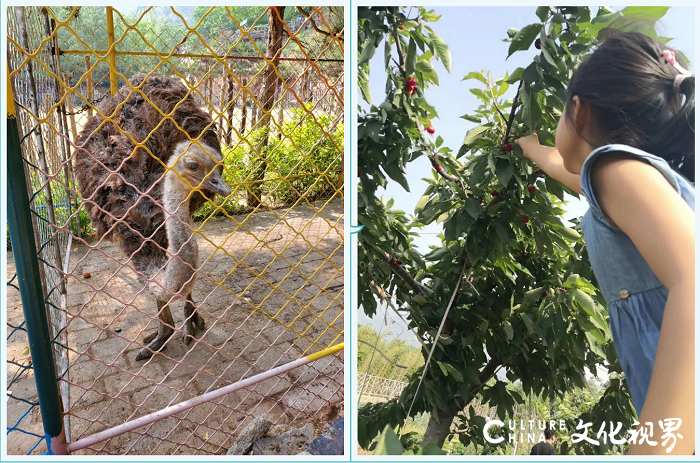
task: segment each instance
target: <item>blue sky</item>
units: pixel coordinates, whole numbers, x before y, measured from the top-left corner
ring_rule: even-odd
[[[463,77],[471,71],[490,70],[495,79],[500,78],[517,67],[524,67],[530,63],[536,51],[534,47],[530,50],[516,53],[506,61],[508,43],[502,42],[509,27],[521,28],[526,25],[538,21],[535,15],[535,7],[433,7],[436,13],[442,15],[439,21],[430,25],[449,47],[452,57],[452,69],[449,74],[440,64],[436,64],[441,87],[431,87],[425,93],[427,100],[437,108],[439,118],[432,121],[438,135],[442,136],[448,146],[456,153],[460,146],[466,132],[475,125],[459,117],[466,113],[472,113],[478,106],[478,99],[468,90],[480,84],[476,80],[462,81]],[[658,25],[657,30],[660,35],[675,38],[668,46],[681,50],[691,61],[695,63],[695,12],[693,7],[672,7]],[[427,186],[421,179],[432,169],[427,157],[422,157],[407,165],[407,177],[412,192],[408,192],[392,181],[384,193],[385,198],[395,198],[394,208],[411,213]],[[384,98],[385,74],[383,68],[383,52],[376,54],[370,64],[370,88],[374,103],[379,104]],[[440,244],[436,234],[442,230],[440,224],[423,228],[421,238],[415,242],[421,252],[427,251],[430,244]],[[572,198],[566,208],[568,217],[579,217],[588,209],[585,201]],[[369,320],[358,309],[359,323],[365,323]],[[364,110],[368,108],[358,93],[357,98]],[[515,91],[514,85],[505,96],[513,98]],[[375,320],[372,325],[378,328],[384,321]],[[394,333],[403,331],[400,321]],[[404,333],[402,338],[411,339],[410,333]]]

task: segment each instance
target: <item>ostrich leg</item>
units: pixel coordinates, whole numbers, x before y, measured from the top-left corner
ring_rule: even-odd
[[[202,331],[205,325],[204,319],[199,314],[194,306],[191,293],[187,295],[187,296],[184,308],[184,315],[183,332],[181,335],[182,342],[184,342],[187,346],[195,336],[197,330]]]
[[[160,324],[157,331],[147,336],[143,339],[144,343],[148,343],[145,347],[140,350],[136,357],[136,361],[144,360],[150,358],[154,352],[160,351],[164,346],[167,340],[171,337],[174,332],[174,323],[170,309],[167,302],[157,301],[159,312]]]

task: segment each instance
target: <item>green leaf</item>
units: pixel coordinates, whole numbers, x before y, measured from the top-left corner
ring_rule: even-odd
[[[463,80],[462,81],[471,79],[475,79],[485,84],[489,84],[486,78],[479,72],[473,71],[464,76]]]
[[[544,23],[548,19],[550,12],[550,8],[547,6],[541,6],[536,9],[536,14],[539,19]]]
[[[523,120],[526,125],[531,131],[535,131],[538,127],[541,117],[541,109],[537,100],[537,94],[533,92],[527,87],[523,87],[521,91],[521,100],[524,106],[523,111]]]
[[[534,325],[532,320],[528,315],[524,313],[520,313],[520,316],[524,323],[526,328],[530,334],[534,334]]]
[[[514,331],[512,326],[510,322],[505,320],[504,324],[504,328],[508,342],[512,341],[512,340],[514,336]]]
[[[364,48],[361,53],[357,63],[358,67],[370,61],[374,55],[376,51],[376,47],[374,43],[375,38],[377,33],[373,33],[369,38],[366,43]]]
[[[404,172],[403,168],[398,165],[394,163],[388,163],[383,165],[385,171],[389,177],[398,183],[408,192],[410,192],[410,188]]]
[[[490,94],[483,90],[477,88],[473,88],[469,91],[473,94],[483,102],[487,104],[490,102]]]
[[[434,47],[435,52],[437,56],[442,62],[446,70],[450,73],[451,67],[451,55],[448,47],[444,41],[437,35],[431,31],[430,38]]]
[[[637,15],[650,16],[658,20],[662,18],[666,14],[669,9],[669,6],[630,6],[622,9],[622,14],[625,16]]]
[[[581,290],[577,288],[575,289],[573,294],[575,299],[584,309],[588,315],[595,315],[595,305],[593,299],[588,294]]]
[[[468,198],[465,203],[465,209],[469,215],[476,219],[481,211],[480,205],[477,199],[472,198]]]
[[[481,122],[481,118],[480,118],[477,116],[472,115],[468,114],[466,114],[459,117],[461,118],[471,122],[477,123],[477,124]]]
[[[464,139],[462,143],[464,145],[469,146],[483,134],[490,129],[489,127],[482,125],[478,125],[480,126],[475,127],[467,132]]]
[[[577,55],[582,53],[588,49],[588,46],[582,44],[576,43],[574,43],[567,48],[569,48],[569,52],[573,55]]]
[[[416,43],[414,39],[410,39],[409,44],[408,51],[406,55],[405,63],[405,67],[406,75],[410,76],[414,74],[416,69],[417,61],[417,56]]]
[[[562,201],[564,201],[564,191],[560,182],[557,181],[546,175],[545,180],[545,185],[548,192],[556,196]]]
[[[506,80],[507,83],[513,84],[519,82],[522,78],[525,69],[521,67],[517,67],[513,72]]]
[[[564,228],[559,229],[560,234],[566,239],[570,241],[576,241],[580,239],[581,237],[579,233],[575,230],[571,228],[567,227],[562,227]]]
[[[507,30],[507,34],[509,38],[513,38],[519,31],[519,29],[513,28],[512,27]]]
[[[441,362],[437,362],[439,367],[440,368],[444,375],[444,376],[448,376],[449,374],[447,369],[445,365]]]
[[[371,104],[371,96],[368,76],[363,67],[358,67],[358,86],[361,92],[362,98],[369,104]]]
[[[404,449],[398,437],[388,424],[378,439],[374,452],[375,455],[403,455]]]
[[[504,81],[503,82],[499,87],[497,94],[498,97],[503,96],[506,92],[510,86],[508,82]]]
[[[496,223],[495,226],[496,231],[497,235],[501,241],[504,246],[509,242],[509,236],[508,231],[505,226],[501,223]]]
[[[523,299],[522,306],[524,307],[533,302],[538,301],[544,291],[544,287],[539,287],[534,289],[533,289],[526,292]]]
[[[435,69],[433,65],[430,61],[423,61],[419,60],[416,66],[416,71],[421,73],[428,74],[435,72]]]
[[[418,202],[415,207],[415,211],[414,211],[416,215],[421,211],[422,211],[428,202],[430,200],[431,196],[430,194],[425,194],[427,195],[422,196]]]
[[[414,102],[422,109],[426,112],[428,118],[432,118],[437,117],[437,111],[435,107],[431,104],[423,97],[415,97]]]
[[[507,186],[508,182],[513,175],[513,166],[508,162],[504,160],[500,159],[497,162],[496,174],[500,182],[504,187]]]
[[[391,46],[389,40],[385,40],[384,43],[385,43],[384,54],[385,69],[388,70],[391,56]]]
[[[543,25],[541,24],[530,24],[522,29],[514,36],[508,51],[508,58],[517,51],[526,50],[531,46],[535,39],[542,29]]]
[[[445,364],[445,366],[449,372],[451,376],[455,379],[455,381],[459,383],[463,383],[464,382],[464,378],[462,374],[450,364]]]
[[[542,47],[542,54],[547,62],[558,69],[560,72],[565,73],[566,69],[565,63],[560,59],[555,57],[544,47]]]
[[[464,369],[464,373],[466,374],[467,380],[471,385],[477,385],[481,384],[481,381],[479,377],[479,371],[476,367],[469,366]]]

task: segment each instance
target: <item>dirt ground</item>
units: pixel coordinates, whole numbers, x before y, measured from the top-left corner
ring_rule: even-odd
[[[265,371],[343,340],[343,203],[341,199],[235,217],[216,217],[205,224],[198,239],[201,267],[192,296],[206,322],[205,332],[187,347],[176,334],[161,352],[147,362],[134,361],[144,335],[158,327],[155,300],[139,283],[125,256],[109,241],[91,248],[75,240],[70,257],[67,292],[70,404],[70,436],[73,441]],[[321,424],[342,413],[343,391],[342,352],[267,380],[219,399],[103,442],[78,453],[149,454],[225,454],[234,438],[257,414],[268,413],[277,423],[298,427],[311,421],[320,433]],[[18,331],[7,340],[7,359],[26,364],[29,360],[26,335]],[[30,401],[37,400],[33,375],[25,373],[11,388],[13,396]],[[38,439],[14,431],[8,435],[8,454],[25,454]],[[16,325],[23,321],[19,292],[8,286],[8,323]],[[21,429],[42,435],[40,412],[37,407],[21,421]],[[7,425],[14,425],[28,407],[24,402],[9,399]],[[177,328],[183,323],[182,301],[171,308]],[[8,278],[14,274],[14,257],[8,252]],[[8,383],[17,373],[17,368],[8,363]],[[33,453],[46,452],[44,442]]]

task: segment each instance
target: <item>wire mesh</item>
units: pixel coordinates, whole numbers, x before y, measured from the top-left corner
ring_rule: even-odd
[[[239,7],[193,8],[134,8],[121,11],[107,7],[8,7],[8,55],[36,234],[34,238],[43,264],[43,278],[68,438],[73,441],[262,372],[343,341],[343,10],[335,7],[286,7],[284,15],[274,7],[254,9],[243,19]],[[239,432],[256,416],[265,412],[274,423],[295,426],[310,422],[320,424],[343,407],[343,359],[336,354],[80,451],[86,453],[123,454],[224,454]],[[166,154],[151,149],[169,123],[176,128],[170,135],[206,150],[206,133],[214,133],[223,159],[217,160],[231,193],[218,199],[201,185],[188,184],[191,194],[174,209],[168,207],[171,189],[144,189],[124,167],[146,151],[156,184],[168,175],[186,182],[177,160],[166,166],[173,144],[165,138]],[[8,408],[8,453],[43,453],[36,392],[31,387],[31,360],[25,351],[21,310],[8,310],[8,388],[13,391]],[[109,193],[133,209],[146,197],[157,209],[150,218],[166,217],[150,235],[128,214],[120,214],[85,191],[85,173],[75,169],[79,159],[106,172],[95,191],[106,191],[114,175],[138,195],[135,200],[116,188]],[[161,326],[162,302],[174,313],[174,336],[148,360],[136,361],[146,331]],[[100,164],[103,158],[86,148],[103,127],[114,127],[113,135],[130,142],[129,149],[113,148],[122,158],[116,167]],[[139,97],[157,120],[141,139],[125,120],[128,104]],[[187,95],[165,112],[153,94],[141,91],[158,75]],[[178,109],[188,101],[194,102],[192,111],[211,122],[201,133],[190,133]],[[206,324],[187,345],[179,339],[186,329],[187,299]],[[172,261],[188,267],[192,298],[167,278]],[[196,255],[189,260],[173,249],[175,222],[189,227],[181,247],[194,247]],[[8,261],[8,306],[19,307],[10,257]],[[148,246],[168,259],[150,274],[153,264],[140,250]],[[207,201],[185,218],[181,212],[199,192]],[[139,240],[138,250],[126,253],[124,229]],[[117,111],[109,113],[110,101],[120,101]],[[167,240],[157,239],[166,230]]]

